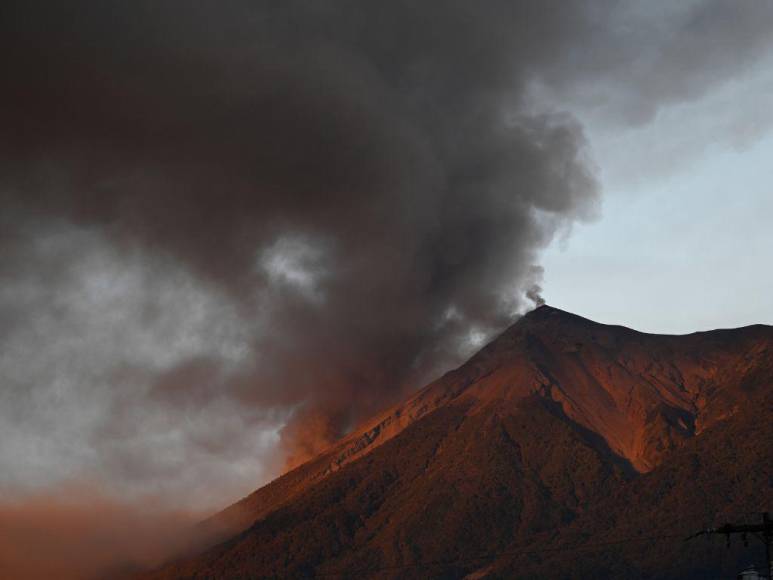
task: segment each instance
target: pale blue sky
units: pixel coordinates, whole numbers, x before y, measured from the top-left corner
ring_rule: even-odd
[[[773,65],[768,61],[696,102],[684,103],[661,109],[652,121],[633,128],[604,123],[602,111],[575,110],[586,129],[604,190],[602,216],[596,223],[577,225],[567,239],[555,243],[544,253],[545,297],[549,304],[604,322],[622,324],[648,332],[678,333],[759,323],[773,324],[773,141],[771,99],[773,92]]]

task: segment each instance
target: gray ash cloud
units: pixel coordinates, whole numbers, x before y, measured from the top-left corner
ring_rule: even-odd
[[[29,479],[38,482],[71,475],[81,465],[99,466],[94,472],[166,491],[202,475],[174,467],[212,460],[220,468],[268,459],[278,444],[297,461],[469,350],[469,336],[497,332],[539,299],[538,253],[557,235],[598,213],[599,190],[579,122],[565,113],[536,111],[529,92],[535,82],[569,94],[596,78],[627,103],[633,100],[618,90],[626,65],[657,44],[657,36],[626,45],[619,30],[606,24],[620,5],[601,2],[369,2],[333,1],[9,3],[2,10],[3,91],[0,97],[0,200],[3,205],[0,275],[8,280],[0,305],[4,344],[14,349],[2,365],[15,416],[23,408],[58,467],[28,466]],[[696,54],[712,27],[688,14],[673,27],[694,23],[677,54],[687,54],[705,91],[713,74]],[[659,90],[656,82],[643,97],[650,105],[691,96],[687,90]],[[666,87],[680,66],[670,60],[651,69]],[[5,464],[30,462],[20,444],[2,450]],[[65,398],[62,419],[49,423],[56,388]],[[238,439],[240,431],[254,434],[255,458]],[[739,43],[739,52],[752,58],[762,40]],[[63,455],[48,441],[70,436],[74,442]],[[148,452],[166,444],[171,460],[147,459]],[[264,478],[269,472],[252,468],[233,473]],[[746,19],[729,36],[742,35],[755,20]],[[82,425],[74,437],[61,422]],[[731,75],[724,59],[716,79]],[[78,363],[50,365],[59,356]]]

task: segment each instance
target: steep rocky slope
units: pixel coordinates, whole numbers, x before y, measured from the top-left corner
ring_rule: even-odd
[[[398,406],[373,419],[320,456],[267,485],[212,520],[209,526],[228,528],[228,539],[199,555],[175,562],[150,576],[159,578],[298,577],[319,575],[381,577],[463,577],[593,577],[665,575],[664,569],[685,554],[653,545],[648,553],[663,556],[652,559],[623,545],[620,549],[590,550],[605,538],[628,538],[706,524],[707,519],[742,508],[747,512],[772,506],[771,480],[762,459],[771,457],[770,393],[773,386],[773,327],[759,326],[678,336],[647,335],[622,327],[601,325],[545,305],[527,315],[471,359]],[[584,546],[589,550],[578,567],[568,553]],[[699,511],[694,504],[696,481],[705,489]],[[686,557],[686,569],[701,567]]]

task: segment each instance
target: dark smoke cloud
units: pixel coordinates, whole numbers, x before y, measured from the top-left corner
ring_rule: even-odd
[[[607,124],[641,126],[652,121],[663,107],[676,103],[698,100],[718,87],[750,72],[769,56],[773,40],[769,32],[773,17],[773,4],[764,1],[730,2],[723,0],[697,0],[684,2],[620,2],[586,3],[593,32],[583,39],[583,45],[576,47],[563,58],[550,63],[542,72],[540,83],[557,92],[558,100],[592,111]]]
[[[10,176],[4,187],[7,202],[23,219],[38,212],[105,231],[115,244],[139,243],[144,252],[166,254],[237,303],[242,316],[261,320],[252,339],[258,369],[224,383],[216,364],[185,362],[158,377],[151,392],[174,399],[180,388],[191,400],[225,390],[256,405],[300,405],[298,416],[335,419],[326,429],[328,440],[459,354],[469,329],[500,330],[524,305],[524,291],[532,286],[536,251],[550,240],[555,229],[594,212],[597,186],[585,162],[581,129],[572,119],[559,115],[529,116],[519,111],[525,82],[541,62],[555,57],[583,17],[577,11],[494,2],[474,7],[466,3],[233,3],[216,10],[153,2],[99,3],[20,10],[5,21],[14,82],[4,94],[5,156]],[[289,428],[289,435],[320,431]],[[320,443],[298,442],[317,450]]]
[[[6,282],[1,301],[4,389],[12,395],[2,461],[25,467],[0,482],[13,488],[50,483],[88,465],[109,483],[162,492],[225,480],[257,485],[276,469],[278,437],[292,464],[314,453],[361,419],[461,357],[479,337],[498,331],[540,299],[538,253],[558,234],[597,214],[598,188],[579,122],[564,112],[535,112],[532,89],[538,84],[557,94],[586,96],[591,85],[638,123],[664,103],[693,97],[734,74],[733,62],[751,62],[764,45],[766,9],[749,2],[727,29],[727,5],[699,1],[667,22],[635,3],[581,2],[346,1],[3,3],[0,31],[4,86],[0,98],[0,202],[0,274]],[[705,58],[712,37],[723,41],[718,60]],[[642,92],[633,96],[625,89],[631,69]]]

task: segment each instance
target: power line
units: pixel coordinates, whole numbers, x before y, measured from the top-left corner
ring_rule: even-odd
[[[750,535],[759,539],[765,545],[768,571],[768,578],[773,580],[773,521],[767,511],[761,514],[762,520],[762,524],[733,524],[727,523],[718,528],[711,528],[703,530],[691,535],[689,539],[702,535],[722,534],[726,536],[728,547],[730,542],[730,536],[734,534],[742,534],[744,545],[748,545],[746,537]]]

